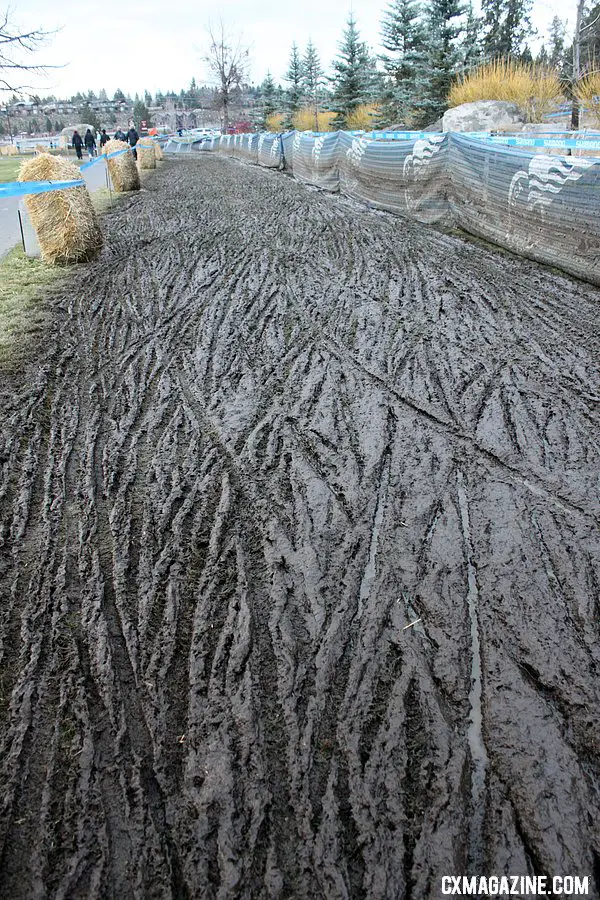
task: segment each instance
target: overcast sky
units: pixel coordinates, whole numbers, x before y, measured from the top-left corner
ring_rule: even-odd
[[[193,76],[199,84],[208,83],[209,77],[201,58],[206,42],[206,23],[221,15],[227,30],[241,36],[251,53],[250,81],[260,83],[269,69],[276,81],[281,81],[287,67],[291,44],[295,39],[302,51],[311,37],[327,67],[335,55],[350,8],[350,0],[303,0],[295,3],[266,0],[223,0],[219,6],[195,0],[105,0],[84,2],[80,0],[12,0],[11,22],[25,29],[59,30],[35,56],[42,63],[64,65],[61,69],[51,70],[45,78],[29,75],[27,83],[32,85],[35,93],[67,97],[81,91],[106,89],[110,97],[118,87],[132,95],[147,88],[152,93],[187,88]],[[362,37],[375,51],[380,51],[380,20],[390,0],[352,0],[352,8]],[[553,15],[568,19],[571,29],[574,22],[576,0],[534,0],[533,22],[544,37]]]

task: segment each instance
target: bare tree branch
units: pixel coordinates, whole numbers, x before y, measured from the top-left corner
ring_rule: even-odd
[[[36,52],[56,31],[46,31],[42,29],[36,29],[28,31],[20,31],[11,24],[10,17],[10,9],[0,16],[0,91],[14,92],[19,93],[26,89],[31,89],[31,85],[19,85],[13,82],[5,72],[14,72],[18,71],[42,73],[51,68],[60,68],[62,67],[43,64],[28,64],[19,60],[19,53],[31,54]]]
[[[249,49],[242,45],[241,36],[236,41],[226,31],[221,18],[216,26],[209,22],[207,30],[209,40],[207,52],[202,57],[209,69],[213,73],[219,94],[220,107],[223,111],[223,130],[227,131],[229,111],[232,94],[241,84],[247,72],[249,63]]]

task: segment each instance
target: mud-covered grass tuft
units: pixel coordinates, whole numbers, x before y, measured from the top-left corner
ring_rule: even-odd
[[[33,339],[33,335],[40,330],[46,319],[45,301],[51,288],[55,287],[64,276],[63,272],[37,259],[31,259],[27,257],[21,247],[16,247],[0,263],[0,366],[9,362],[16,352],[24,350]]]

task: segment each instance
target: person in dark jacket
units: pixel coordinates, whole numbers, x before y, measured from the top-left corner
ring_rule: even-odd
[[[82,158],[82,151],[83,141],[77,130],[74,130],[72,141],[72,145],[76,152],[77,158],[81,160]]]
[[[138,133],[133,125],[129,129],[127,136],[127,141],[131,146],[134,158],[137,159],[137,152],[135,146],[139,139]]]
[[[126,141],[126,136],[124,132],[119,128],[115,133],[114,138],[114,140]]]
[[[89,155],[89,159],[91,160],[94,158],[96,146],[96,142],[94,136],[89,128],[88,128],[84,137],[84,142]]]
[[[106,129],[102,129],[100,139],[100,146],[103,147],[109,141],[109,137],[107,133],[106,134]]]

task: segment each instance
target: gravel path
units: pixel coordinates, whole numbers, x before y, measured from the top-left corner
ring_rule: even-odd
[[[55,326],[26,373],[0,384],[0,896],[16,900],[121,898],[438,898],[441,875],[471,872],[591,875],[590,896],[600,897],[600,554],[599,549],[600,291],[524,261],[308,190],[282,175],[205,154],[171,161],[104,220],[109,242],[99,262],[73,271],[73,291],[54,299]]]

